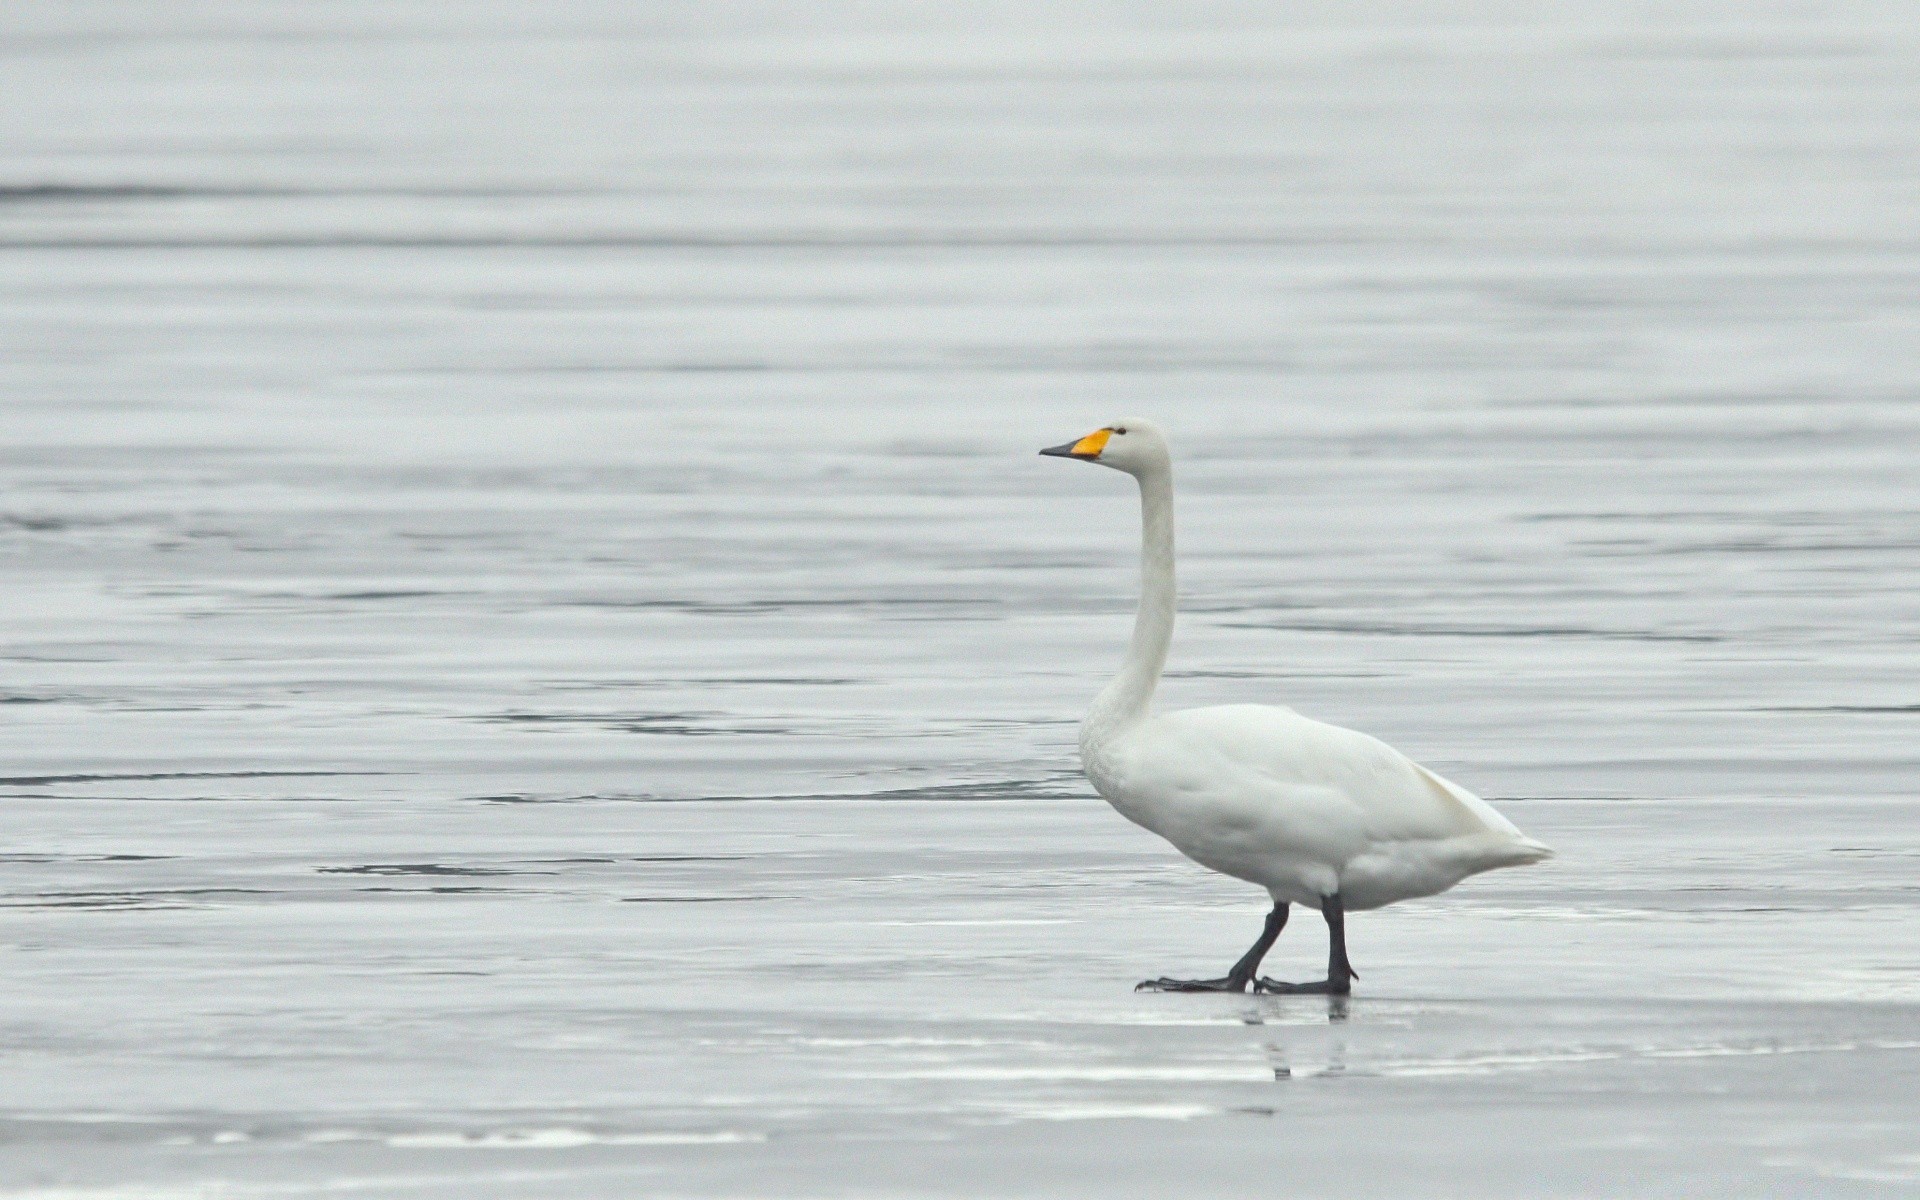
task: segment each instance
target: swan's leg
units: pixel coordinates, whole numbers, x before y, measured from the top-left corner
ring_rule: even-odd
[[[1267,917],[1260,937],[1224,978],[1183,980],[1165,977],[1142,982],[1135,987],[1137,991],[1199,992],[1244,992],[1257,975],[1260,963],[1276,941],[1288,919],[1289,905],[1283,902],[1277,904]]]
[[[1351,991],[1351,980],[1357,977],[1348,960],[1344,931],[1344,906],[1338,893],[1323,898],[1322,910],[1328,926],[1329,938],[1329,965],[1327,979],[1305,983],[1290,983],[1262,977],[1255,980],[1253,989],[1259,993],[1348,995]]]

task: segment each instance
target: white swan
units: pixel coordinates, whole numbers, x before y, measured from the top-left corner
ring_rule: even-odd
[[[1143,515],[1143,588],[1131,642],[1120,673],[1096,698],[1079,731],[1083,768],[1093,785],[1122,815],[1162,837],[1202,866],[1264,887],[1275,903],[1259,939],[1222,979],[1148,980],[1139,989],[1174,991],[1350,992],[1353,973],[1345,948],[1344,913],[1439,893],[1479,871],[1539,862],[1553,851],[1524,835],[1487,803],[1368,735],[1307,719],[1282,706],[1228,705],[1152,715],[1149,705],[1164,666],[1176,613],[1171,466],[1166,437],[1150,421],[1127,419],[1041,454],[1096,462],[1131,474],[1139,483]],[[1321,909],[1329,926],[1329,976],[1313,983],[1291,984],[1258,977],[1259,963],[1277,938],[1294,903]]]

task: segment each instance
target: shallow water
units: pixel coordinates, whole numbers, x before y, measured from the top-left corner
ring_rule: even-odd
[[[56,6],[5,17],[0,50],[16,104],[0,108],[0,797],[0,1188],[15,1196],[1155,1195],[1280,1187],[1298,1195],[1896,1195],[1920,1181],[1920,748],[1920,440],[1919,35],[1890,7],[1666,4],[1561,24],[1502,6],[1398,3],[1282,19],[1258,7],[1051,6],[939,17],[851,6],[594,5]],[[1130,412],[1157,416],[1177,438],[1184,610],[1164,702],[1276,701],[1381,735],[1489,798],[1561,857],[1353,921],[1354,999],[1135,996],[1139,977],[1224,967],[1258,931],[1261,897],[1189,865],[1101,805],[1073,770],[1074,722],[1119,655],[1133,598],[1136,515],[1124,479],[1033,452]],[[1278,975],[1312,971],[1324,945],[1309,913],[1269,960]]]

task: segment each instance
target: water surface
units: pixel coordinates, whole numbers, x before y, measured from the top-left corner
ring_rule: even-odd
[[[934,15],[860,7],[579,4],[54,6],[6,17],[0,47],[16,104],[0,109],[0,907],[0,1186],[14,1196],[1155,1195],[1281,1188],[1300,1195],[1897,1195],[1920,1180],[1919,685],[1920,226],[1920,36],[1883,5],[1666,4],[1576,18],[1400,1],[1287,17],[1256,6],[1051,5]],[[1109,812],[1074,771],[1074,722],[1119,656],[1134,595],[1136,516],[1126,480],[1033,451],[1138,412],[1177,439],[1183,607],[1164,703],[1273,702],[1378,734],[1490,798],[1561,857],[1354,920],[1354,1000],[1135,996],[1138,978],[1224,967],[1258,931],[1261,897],[1199,870]],[[1308,913],[1269,960],[1276,974],[1311,973],[1324,946]]]

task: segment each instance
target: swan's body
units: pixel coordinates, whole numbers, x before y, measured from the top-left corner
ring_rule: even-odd
[[[1122,815],[1166,839],[1194,862],[1266,889],[1276,905],[1261,939],[1226,978],[1215,980],[1157,980],[1141,986],[1170,990],[1245,990],[1295,902],[1324,911],[1334,940],[1327,982],[1291,986],[1258,980],[1266,990],[1346,991],[1351,973],[1344,948],[1344,913],[1438,893],[1480,871],[1541,861],[1552,851],[1519,831],[1487,803],[1368,735],[1314,721],[1281,706],[1231,705],[1152,715],[1151,702],[1170,645],[1175,606],[1171,465],[1164,436],[1147,421],[1127,420],[1044,454],[1101,462],[1131,474],[1140,482],[1143,517],[1143,588],[1132,641],[1120,673],[1099,695],[1080,730],[1082,767],[1098,792]]]
[[[1178,711],[1083,736],[1083,763],[1093,785],[1122,815],[1162,837],[1201,865],[1265,888],[1275,900],[1320,908],[1322,898],[1337,893],[1350,912],[1437,893],[1482,870],[1537,861],[1548,853],[1479,799],[1368,735],[1314,721],[1280,706],[1236,705]]]

